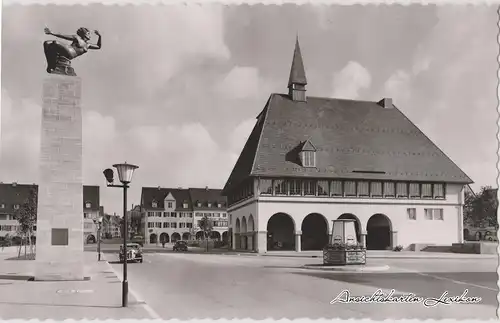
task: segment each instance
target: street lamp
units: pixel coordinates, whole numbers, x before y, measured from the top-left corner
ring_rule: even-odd
[[[128,231],[127,218],[126,216],[127,212],[127,191],[128,185],[132,180],[133,172],[139,167],[134,165],[128,164],[126,162],[122,164],[116,164],[112,166],[117,169],[119,181],[123,184],[121,185],[114,185],[114,173],[112,169],[107,169],[103,171],[103,173],[107,181],[107,187],[114,187],[123,188],[123,257],[124,261],[123,266],[122,298],[122,307],[127,307],[128,303],[128,290],[127,267],[127,235]]]
[[[97,227],[97,245],[98,261],[101,261],[101,251],[100,247],[101,239],[101,227],[103,219],[102,215],[101,217],[100,215],[99,217],[93,220]]]

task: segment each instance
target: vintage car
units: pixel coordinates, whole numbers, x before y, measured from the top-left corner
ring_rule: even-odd
[[[141,247],[138,243],[128,243],[127,246],[127,262],[138,262],[142,263],[143,261],[143,253]],[[120,246],[119,258],[120,262],[124,262],[124,257],[123,246]]]
[[[187,241],[186,243],[186,241],[178,240],[180,241],[176,241],[173,247],[173,251],[188,251]]]

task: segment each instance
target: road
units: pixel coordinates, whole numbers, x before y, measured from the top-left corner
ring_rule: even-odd
[[[322,259],[198,254],[190,253],[146,253],[144,263],[128,264],[129,286],[161,319],[226,318],[250,318],[254,319],[275,318],[347,318],[398,319],[407,318],[424,319],[465,318],[484,319],[495,318],[497,305],[497,259],[369,259],[368,266],[389,265],[390,269],[384,272],[362,273],[329,272],[299,268],[306,264],[320,264]],[[467,288],[469,297],[481,297],[479,304],[455,304],[426,307],[421,303],[378,303],[362,304],[330,302],[344,290],[348,290],[351,296],[370,296],[378,289],[387,293],[393,288],[398,296],[409,292],[425,298],[439,298],[445,291],[450,296],[460,296]],[[121,276],[122,264],[112,263],[112,267]],[[112,262],[117,259],[117,254],[106,253],[106,259]]]

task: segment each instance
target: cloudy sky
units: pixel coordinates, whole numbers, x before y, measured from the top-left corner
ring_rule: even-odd
[[[41,105],[41,90],[46,68],[42,42],[48,38],[42,30],[47,26],[57,33],[73,33],[81,26],[99,30],[103,36],[103,47],[75,60],[72,65],[83,80],[84,180],[85,185],[101,185],[101,203],[107,212],[122,213],[121,191],[105,187],[102,170],[118,162],[127,161],[138,165],[129,197],[130,203],[139,203],[141,186],[188,187],[206,187],[222,188],[270,92],[285,93],[296,35],[298,32],[307,75],[309,95],[379,101],[383,97],[392,97],[396,105],[413,121],[475,181],[474,190],[484,185],[496,186],[497,52],[496,8],[484,6],[294,6],[229,6],[207,5],[149,6],[34,6],[4,6],[2,33],[2,71],[0,182],[37,183]]]

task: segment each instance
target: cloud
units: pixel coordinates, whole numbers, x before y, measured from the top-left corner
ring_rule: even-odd
[[[243,148],[254,127],[257,120],[254,118],[243,121],[239,124],[233,131],[231,135],[230,142],[230,148],[233,153],[237,153],[239,155]]]
[[[361,90],[370,88],[371,82],[371,76],[368,70],[358,63],[353,61],[349,61],[347,65],[339,72],[334,74],[333,85],[333,92],[332,96],[336,98],[357,99]]]
[[[259,94],[259,87],[260,83],[258,69],[251,67],[246,67],[234,66],[219,84],[216,88],[216,91],[220,94],[235,99],[256,98]]]

